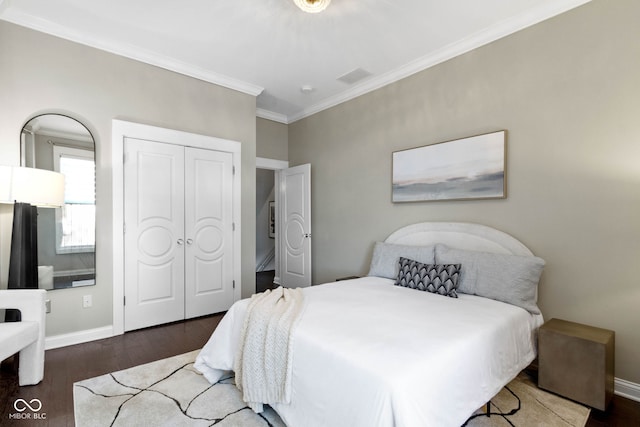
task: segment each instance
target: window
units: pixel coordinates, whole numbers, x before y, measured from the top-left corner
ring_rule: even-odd
[[[56,210],[56,253],[61,254],[67,253],[90,252],[95,252],[95,164],[93,152],[85,150],[60,146],[55,146],[53,150],[54,156],[54,166],[55,170],[65,175],[65,205],[61,208]]]

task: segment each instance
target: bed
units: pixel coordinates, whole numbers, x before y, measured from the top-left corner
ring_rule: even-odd
[[[544,262],[512,236],[486,226],[464,223],[416,223],[399,229],[382,242],[375,243],[369,276],[304,288],[306,306],[292,337],[291,402],[271,405],[289,427],[347,426],[358,427],[460,426],[536,357],[536,333],[543,320],[536,304],[538,283]],[[198,356],[195,365],[212,384],[232,369],[249,300],[242,300],[232,306]],[[413,260],[423,257],[425,263],[459,263],[462,274],[456,298],[395,285],[399,258],[405,255]]]

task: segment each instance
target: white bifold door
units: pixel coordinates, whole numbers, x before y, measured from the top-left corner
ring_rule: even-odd
[[[125,138],[124,190],[125,250],[125,302],[124,319],[125,331],[228,310],[234,301],[233,254],[233,154],[228,152],[201,149],[129,138]]]

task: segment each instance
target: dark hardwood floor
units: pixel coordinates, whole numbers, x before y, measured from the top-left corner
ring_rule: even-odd
[[[614,396],[610,405],[606,412],[596,410],[592,409],[589,419],[585,427],[640,427],[640,403],[632,400],[617,396]]]
[[[263,292],[268,289],[273,289],[279,286],[273,283],[275,274],[276,271],[270,270],[256,273],[256,292],[258,293]]]
[[[70,427],[74,426],[72,386],[74,382],[191,351],[203,347],[223,315],[219,314],[130,332],[119,336],[68,347],[46,351],[44,380],[39,385],[18,387],[17,358],[11,358],[2,363],[0,371],[0,426]],[[640,427],[640,402],[632,401],[615,395],[613,401],[606,413],[593,409],[586,427]],[[13,406],[15,401],[20,398],[29,401],[35,398],[42,402],[41,414],[46,414],[46,420],[10,420],[8,415],[16,412]],[[273,276],[266,273],[261,279],[261,284],[258,289],[273,288]]]
[[[596,409],[591,409],[590,415],[585,427],[640,427],[640,403],[629,399],[614,395],[607,411],[600,411]],[[526,369],[528,374],[532,376],[533,382],[537,381],[537,364],[535,362]]]

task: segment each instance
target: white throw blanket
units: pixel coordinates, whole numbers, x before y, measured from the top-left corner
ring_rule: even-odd
[[[291,398],[292,347],[294,330],[302,314],[304,307],[304,298],[302,289],[279,288],[253,295],[250,301],[242,330],[242,336],[234,364],[237,386],[243,393],[243,400],[256,412],[262,412],[262,404],[289,403]]]

